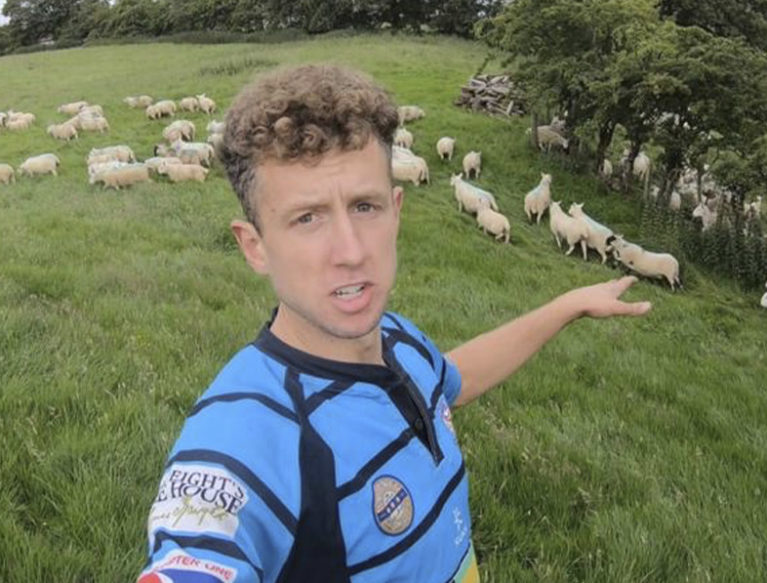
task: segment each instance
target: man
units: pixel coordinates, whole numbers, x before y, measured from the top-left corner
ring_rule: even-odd
[[[648,303],[628,304],[617,299],[634,280],[629,278],[574,290],[538,309],[443,355],[426,336],[404,317],[384,311],[396,274],[396,240],[404,192],[391,184],[390,159],[397,112],[383,91],[359,74],[335,67],[311,66],[273,73],[243,91],[230,109],[221,157],[248,221],[234,220],[231,228],[250,267],[270,280],[279,301],[275,313],[254,342],[234,356],[192,410],[171,453],[148,521],[150,561],[139,581],[191,581],[324,582],[359,581],[470,582],[479,580],[471,539],[467,478],[451,421],[450,407],[466,404],[510,375],[566,324],[583,315],[595,317],[646,313]]]

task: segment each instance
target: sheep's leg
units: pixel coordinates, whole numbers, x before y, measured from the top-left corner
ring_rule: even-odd
[[[569,241],[568,240],[569,247],[565,254],[568,255],[570,255],[573,250],[574,250],[575,246],[573,243],[569,243]]]
[[[584,261],[588,260],[587,259],[587,245],[585,241],[583,240],[580,241],[581,245],[582,253]]]

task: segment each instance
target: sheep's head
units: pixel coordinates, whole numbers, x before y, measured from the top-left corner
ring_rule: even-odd
[[[450,180],[450,184],[451,186],[455,186],[462,178],[462,173],[460,173],[455,175],[451,175]]]
[[[541,184],[548,184],[550,185],[552,181],[552,177],[550,174],[542,173],[541,174]]]
[[[568,210],[568,214],[574,217],[581,217],[583,214],[582,208],[584,203],[577,204],[579,203],[572,203]]]

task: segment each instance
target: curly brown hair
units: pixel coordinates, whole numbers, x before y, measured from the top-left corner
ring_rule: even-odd
[[[218,153],[247,218],[258,228],[258,218],[253,198],[257,185],[256,171],[259,165],[270,159],[317,162],[324,153],[336,148],[345,151],[363,148],[373,136],[383,145],[389,156],[398,119],[396,108],[386,91],[358,72],[331,65],[308,65],[273,72],[245,87],[236,98],[226,118],[226,130]]]

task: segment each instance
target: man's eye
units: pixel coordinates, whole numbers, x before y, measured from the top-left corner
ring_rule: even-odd
[[[362,212],[369,212],[373,210],[374,210],[374,208],[372,204],[366,202],[362,202],[357,204],[357,211]]]
[[[296,222],[300,224],[308,224],[312,222],[315,216],[311,213],[306,213],[296,218]]]

